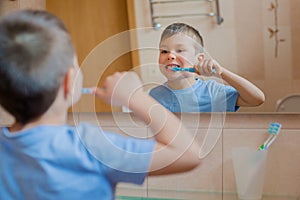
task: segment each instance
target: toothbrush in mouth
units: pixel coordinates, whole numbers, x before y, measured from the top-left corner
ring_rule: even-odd
[[[172,67],[174,68],[170,68],[174,71],[182,71],[191,72],[195,72],[195,69],[190,67],[191,68],[184,68],[176,67]]]
[[[191,66],[192,67],[185,68],[181,68],[179,65],[175,64],[170,64],[172,65],[168,65],[167,64],[166,69],[171,69],[171,70],[176,72],[177,71],[193,72],[195,72],[195,68]]]
[[[180,71],[191,72],[195,72],[195,68],[193,67],[185,68],[181,68],[177,66],[175,67],[170,68],[174,71]],[[216,69],[214,67],[212,70],[212,73],[216,73]]]

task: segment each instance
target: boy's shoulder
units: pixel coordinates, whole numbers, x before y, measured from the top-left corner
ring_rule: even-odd
[[[171,89],[166,86],[166,84],[162,84],[162,85],[157,86],[151,89],[149,93],[151,96],[154,95],[161,95],[171,92]]]

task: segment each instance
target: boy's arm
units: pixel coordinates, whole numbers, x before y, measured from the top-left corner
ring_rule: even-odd
[[[196,67],[196,72],[201,75],[207,76],[211,76],[214,75],[218,77],[220,77],[233,87],[238,91],[239,95],[236,105],[239,106],[256,106],[260,105],[265,102],[265,97],[263,92],[257,87],[249,81],[242,77],[222,67],[221,66],[218,62],[213,59],[205,59],[200,61]],[[215,69],[215,73],[213,73],[213,69]]]
[[[228,70],[223,68],[222,71],[221,76],[227,83],[233,87],[238,91],[239,95],[236,105],[239,106],[258,106],[265,102],[265,98],[264,93],[257,87],[249,81],[244,78],[233,73]]]
[[[184,126],[179,119],[143,91],[141,82],[137,75],[131,71],[126,73],[116,73],[105,80],[102,89],[97,89],[95,93],[96,95],[108,103],[116,105],[122,105],[126,106],[131,110],[151,128],[157,143],[154,150],[150,168],[149,171],[149,175],[156,175],[183,172],[194,168],[200,164],[200,160],[198,156],[200,148],[196,140]]]

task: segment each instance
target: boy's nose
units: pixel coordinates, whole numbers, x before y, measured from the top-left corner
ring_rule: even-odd
[[[168,56],[168,60],[174,60],[176,57],[174,53],[170,52]]]

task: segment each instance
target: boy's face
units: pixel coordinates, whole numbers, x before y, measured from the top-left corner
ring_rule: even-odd
[[[192,74],[187,72],[178,72],[172,70],[173,67],[177,67],[184,68],[193,67],[197,63],[198,59],[197,52],[195,46],[195,40],[186,35],[180,33],[175,35],[174,35],[161,41],[160,46],[159,62],[160,70],[165,77],[170,81],[178,79],[186,78],[192,76]]]

